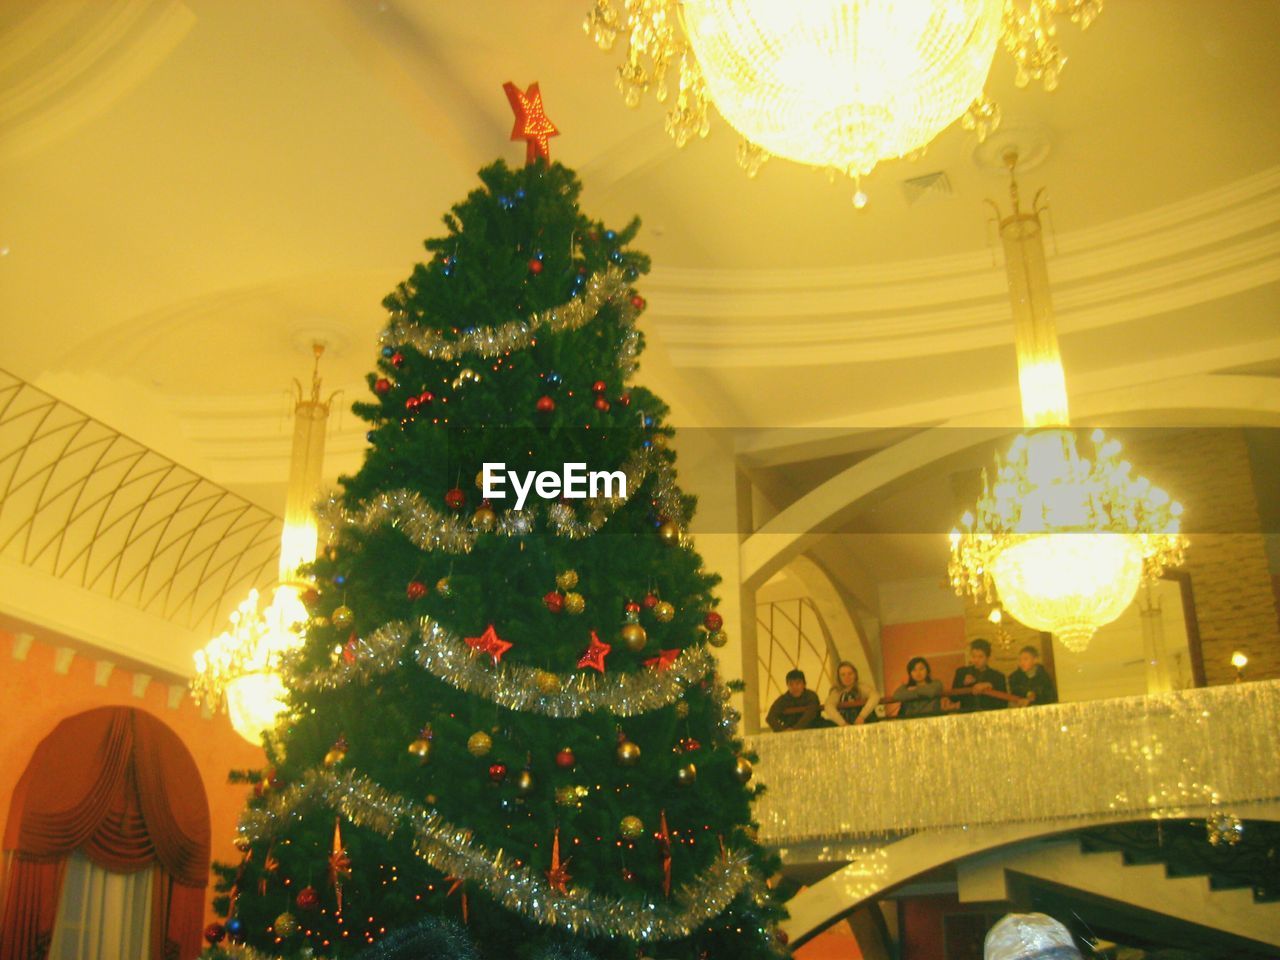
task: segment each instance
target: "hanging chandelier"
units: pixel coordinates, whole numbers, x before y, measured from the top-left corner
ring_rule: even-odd
[[[982,471],[982,492],[974,510],[965,512],[959,529],[951,531],[950,579],[955,592],[985,603],[999,602],[1004,610],[1026,626],[1053,634],[1071,651],[1083,651],[1098,628],[1116,619],[1131,603],[1143,577],[1158,578],[1166,568],[1181,565],[1187,542],[1180,532],[1182,506],[1120,459],[1121,445],[1096,429],[1089,436],[1090,449],[1082,453],[1076,433],[1070,429],[1066,387],[1054,322],[1042,238],[1040,194],[1027,212],[1021,208],[1015,175],[1016,153],[1005,157],[1010,170],[1012,213],[997,217],[1004,250],[1014,324],[1024,432],[1015,439],[1006,458],[997,460],[994,476]]]
[[[308,613],[300,597],[308,586],[299,569],[315,560],[318,543],[318,527],[311,508],[319,495],[327,419],[332,398],[321,401],[318,366],[324,347],[317,343],[310,396],[306,395],[297,380],[291,464],[279,566],[279,580],[266,607],[259,609],[261,596],[255,588],[230,616],[230,627],[194,654],[196,674],[190,684],[195,701],[214,710],[225,707],[234,729],[248,741],[260,745],[263,734],[273,729],[285,705],[286,690],[278,672],[282,656],[301,645]]]
[[[710,103],[742,136],[737,159],[752,177],[770,154],[861,178],[884,160],[915,155],[959,117],[982,138],[999,124],[999,110],[983,91],[998,46],[1014,59],[1018,87],[1037,79],[1052,91],[1066,62],[1056,38],[1059,14],[1086,29],[1102,8],[1103,0],[614,0],[595,0],[583,27],[602,50],[610,51],[621,36],[627,47],[616,80],[628,106],[636,106],[648,90],[662,103],[674,97],[666,117],[666,130],[679,146],[708,134]]]

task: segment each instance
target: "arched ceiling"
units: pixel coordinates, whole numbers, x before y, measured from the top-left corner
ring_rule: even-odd
[[[861,213],[850,206],[850,184],[776,160],[751,181],[734,164],[735,138],[717,117],[710,138],[678,152],[663,133],[659,105],[627,111],[612,83],[617,57],[599,53],[580,29],[588,0],[455,4],[421,0],[19,0],[0,9],[0,365],[268,508],[279,510],[288,453],[288,387],[310,371],[310,337],[328,340],[326,385],[359,396],[383,318],[379,300],[410,270],[444,211],[475,184],[475,170],[495,157],[520,160],[501,83],[540,81],[549,113],[561,129],[552,154],[581,172],[587,210],[618,224],[638,212],[646,223],[638,244],[654,256],[641,378],[672,402],[678,423],[756,428],[899,429],[1013,406],[1016,384],[1002,273],[991,250],[986,197],[1004,197],[1004,181],[975,160],[972,135],[949,129],[917,163],[886,163],[865,185],[872,203]],[[1015,90],[1002,54],[990,84],[1009,128],[1048,146],[1047,156],[1023,177],[1026,188],[1049,187],[1057,252],[1049,262],[1072,395],[1229,371],[1263,377],[1280,375],[1280,65],[1280,5],[1266,0],[1113,0],[1089,32],[1063,29],[1070,62],[1058,91]],[[329,474],[354,467],[364,428],[346,414],[330,443]],[[950,190],[912,194],[904,180],[943,173]]]

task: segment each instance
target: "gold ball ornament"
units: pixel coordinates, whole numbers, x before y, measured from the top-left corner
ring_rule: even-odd
[[[487,733],[483,731],[477,731],[470,736],[467,742],[467,749],[473,756],[482,757],[486,755],[491,751],[493,744],[491,736]]]
[[[534,681],[535,685],[540,693],[546,696],[552,696],[558,694],[561,688],[561,683],[558,677],[553,673],[544,670],[540,670],[535,673]]]
[[[653,613],[656,620],[663,623],[670,622],[674,617],[675,613],[675,609],[673,605],[666,601],[659,601],[653,608]]]
[[[616,751],[616,759],[618,764],[625,767],[631,767],[635,766],[639,763],[641,756],[641,751],[638,745],[631,741],[627,740],[623,740],[619,742]]]
[[[736,759],[734,771],[735,778],[742,784],[746,784],[753,776],[753,767],[750,761],[746,758],[741,756]]]
[[[677,768],[675,776],[675,781],[678,786],[683,787],[688,787],[695,784],[697,776],[697,771],[696,767],[692,762]]]
[[[294,915],[288,912],[285,912],[278,915],[273,924],[274,933],[278,936],[285,938],[293,936],[299,930],[299,925],[297,920]]]
[[[645,829],[643,822],[637,817],[633,815],[629,815],[622,818],[619,824],[619,831],[624,838],[634,840],[644,835]]]
[[[324,756],[323,761],[325,766],[335,766],[343,762],[347,753],[345,745],[341,745],[335,744]]]
[[[664,546],[674,546],[678,544],[680,539],[680,532],[677,524],[670,520],[667,520],[658,525],[657,532],[659,539]]]
[[[569,569],[558,574],[556,578],[557,586],[563,591],[567,591],[571,590],[577,586],[579,582],[579,577],[577,572],[573,569]]]
[[[639,624],[627,623],[621,629],[621,638],[628,649],[636,654],[645,648],[647,642],[647,634],[644,628]]]
[[[483,490],[484,484],[484,471],[482,470],[477,473],[474,481],[477,488]]]
[[[437,583],[435,588],[438,594],[443,597],[450,597],[452,594],[452,588],[448,577],[442,577]]]
[[[354,619],[353,611],[348,607],[344,605],[339,605],[331,614],[330,619],[333,625],[339,629],[345,629],[351,625]]]
[[[678,701],[675,706],[675,714],[677,718],[682,719],[687,718],[689,714],[689,706],[687,702],[683,701]]]
[[[485,532],[490,532],[495,528],[497,519],[495,511],[488,507],[482,506],[477,509],[473,515],[472,522],[476,529]]]
[[[555,792],[555,801],[558,806],[581,808],[583,799],[590,793],[586,787],[579,785],[570,785],[557,788]]]
[[[408,744],[407,752],[412,756],[417,757],[422,764],[426,764],[430,758],[431,745],[430,741],[424,737],[419,737]]]
[[[514,784],[517,794],[521,796],[527,796],[533,793],[536,787],[536,781],[532,774],[529,770],[525,769],[520,771],[515,777]]]
[[[582,613],[585,609],[585,600],[581,594],[574,592],[565,593],[564,602],[564,610],[571,615],[577,615]]]
[[[707,643],[716,648],[723,648],[728,642],[728,637],[726,632],[722,630],[711,631],[707,636]]]

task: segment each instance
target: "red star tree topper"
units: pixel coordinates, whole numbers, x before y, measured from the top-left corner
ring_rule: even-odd
[[[527,143],[526,164],[532,164],[538,156],[549,163],[549,137],[558,135],[559,131],[545,114],[538,82],[531,83],[526,91],[522,91],[512,82],[507,82],[503,86],[515,116],[515,122],[510,139],[515,140],[525,139]]]

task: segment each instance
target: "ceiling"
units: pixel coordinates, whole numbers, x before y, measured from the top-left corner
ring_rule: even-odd
[[[280,510],[288,461],[290,381],[309,374],[311,340],[326,340],[325,385],[345,391],[340,408],[362,394],[382,321],[381,297],[408,273],[443,213],[475,184],[474,171],[497,156],[518,162],[502,81],[540,81],[548,112],[561,131],[551,153],[580,172],[589,213],[620,225],[637,212],[646,222],[637,245],[653,255],[641,379],[671,402],[677,425],[747,428],[754,454],[774,467],[830,457],[852,431],[876,438],[958,418],[1012,422],[1018,395],[1004,284],[984,201],[1007,190],[988,149],[957,128],[942,134],[921,161],[886,163],[863,184],[872,202],[856,212],[850,183],[777,160],[749,181],[733,163],[736,139],[717,117],[710,138],[678,151],[664,134],[656,102],[627,111],[612,82],[618,56],[599,53],[581,30],[588,0],[459,4],[414,0],[16,0],[0,9],[0,365],[264,507]],[[1229,372],[1280,383],[1280,57],[1280,5],[1268,0],[1114,0],[1086,34],[1066,26],[1061,39],[1071,60],[1057,92],[1014,89],[1007,57],[998,55],[989,90],[1003,107],[1006,136],[1043,154],[1023,176],[1024,192],[1049,187],[1053,239],[1050,266],[1072,402],[1104,418],[1114,398],[1145,385],[1154,399],[1113,407],[1175,417],[1179,382]],[[363,445],[363,426],[349,414],[337,416],[326,464],[330,475],[355,467]],[[934,550],[902,547],[880,576],[916,576],[936,562]],[[778,507],[805,490],[804,464],[761,480]],[[912,194],[904,180],[941,173],[950,190]],[[910,510],[910,493],[898,492],[893,508]],[[849,532],[875,532],[874,516]]]

